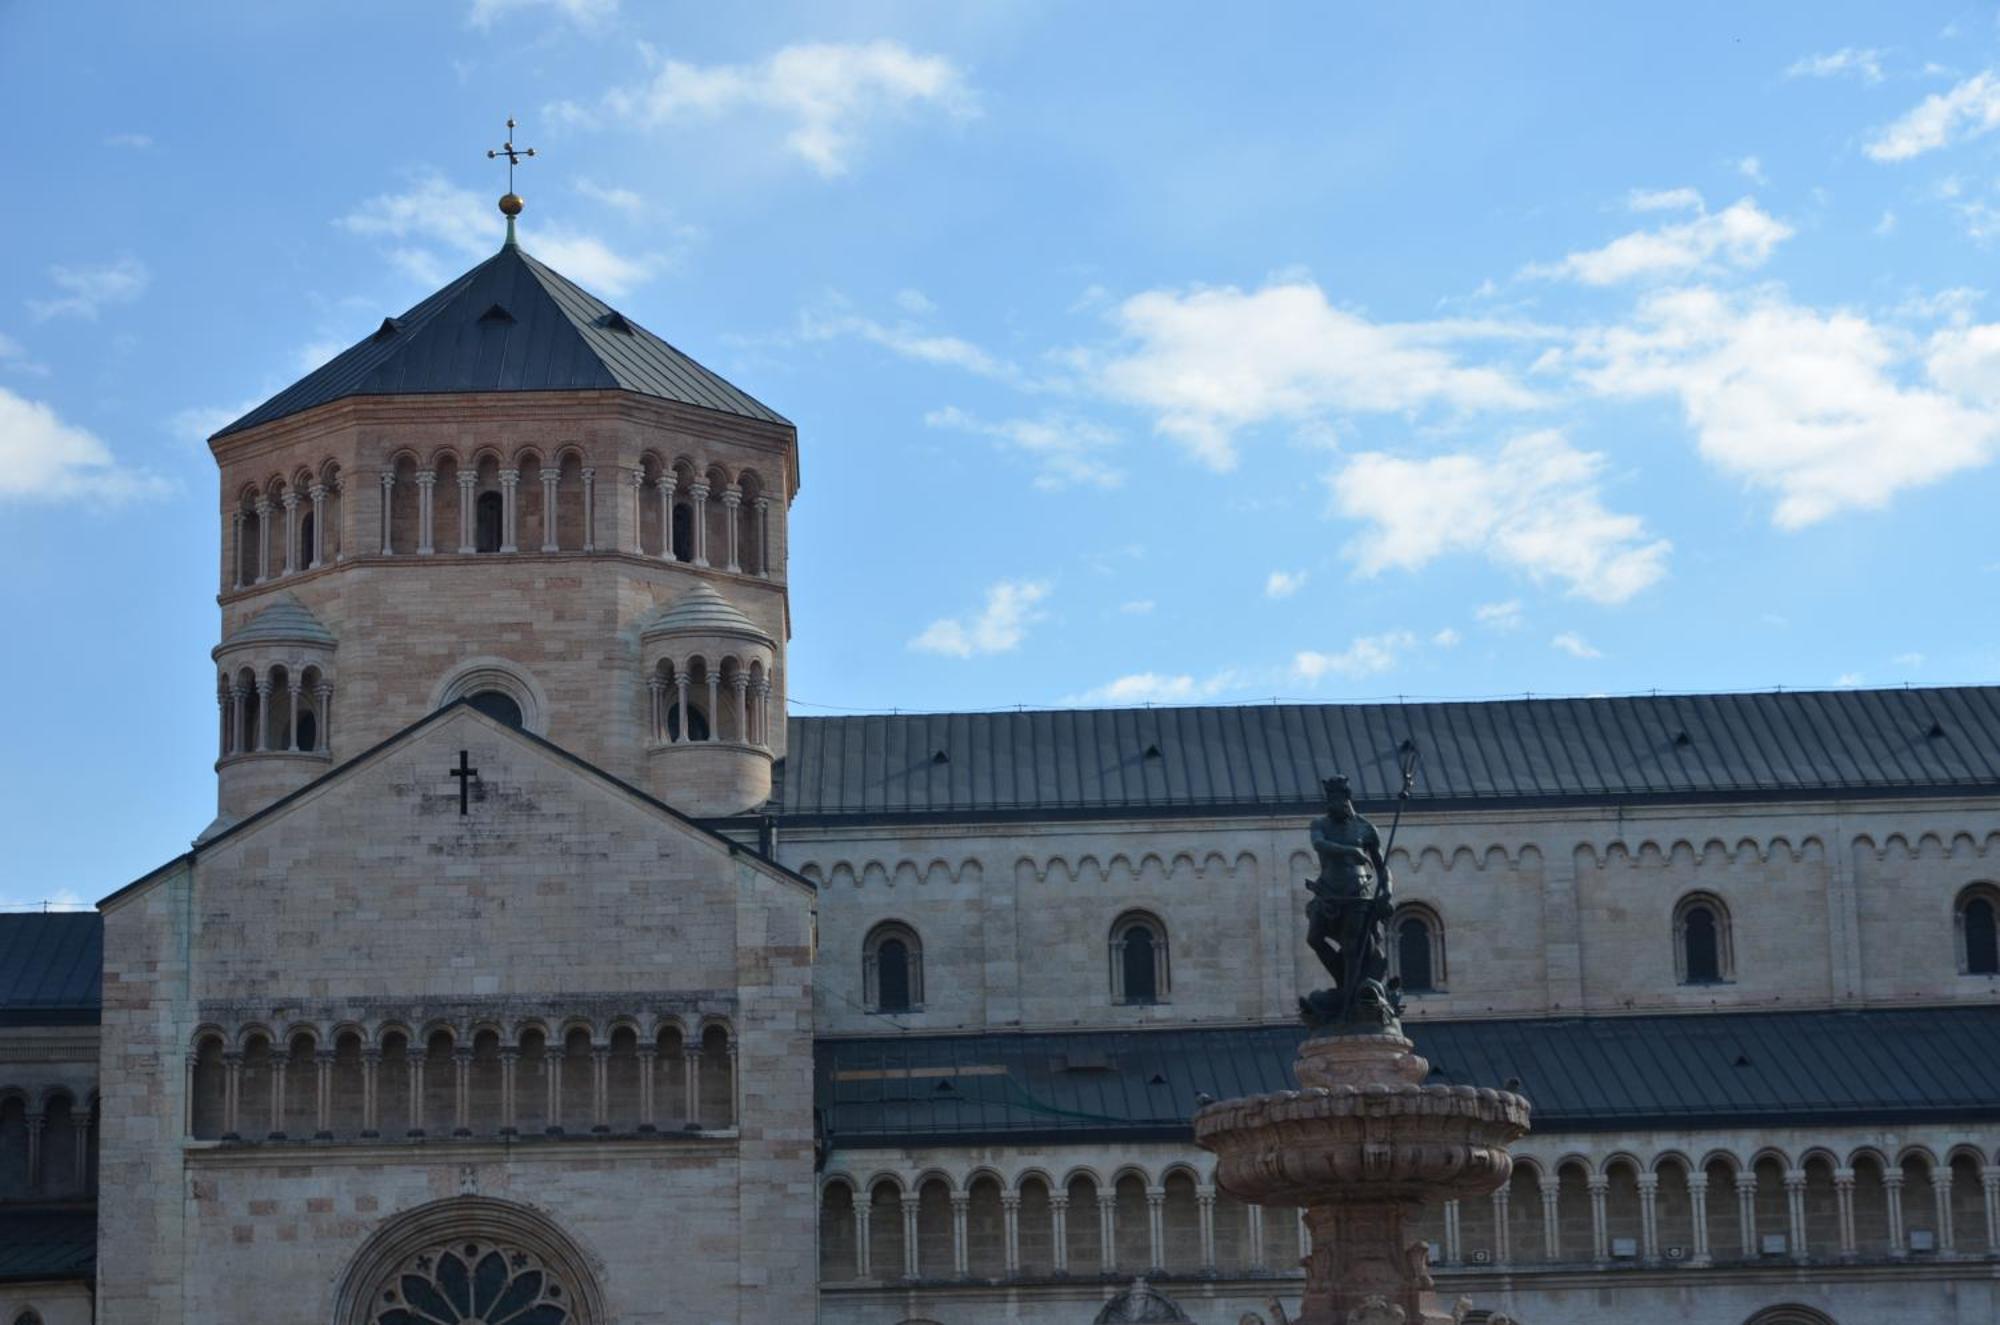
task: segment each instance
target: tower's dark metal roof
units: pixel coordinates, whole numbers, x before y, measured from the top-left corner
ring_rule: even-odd
[[[1405,1023],[1406,1030],[1433,1067],[1432,1083],[1502,1086],[1518,1077],[1538,1131],[2000,1121],[2000,1006],[1654,1015],[1647,1016]],[[1218,1099],[1297,1088],[1289,1069],[1304,1027],[1266,1026],[1106,1032],[1004,1033],[823,1039],[816,1044],[815,1084],[822,1139],[831,1147],[1189,1138],[1199,1093]]]
[[[763,422],[790,426],[780,415],[511,244],[404,313],[217,433],[220,437],[351,396],[607,389],[628,391]]]
[[[101,999],[102,919],[97,912],[0,913],[0,1025],[96,1022]]]
[[[1547,804],[1596,799],[1754,799],[1966,789],[2000,792],[2000,686],[1569,699],[1071,710],[789,719],[788,747],[769,810],[790,819],[1011,814],[1023,817],[1241,808],[1297,809],[1321,802],[1320,778],[1346,772],[1363,802],[1391,800],[1399,785],[1398,746],[1413,739],[1421,753],[1413,799],[1445,806],[1507,801]]]

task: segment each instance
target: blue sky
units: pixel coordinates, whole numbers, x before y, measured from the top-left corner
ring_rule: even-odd
[[[1995,676],[2000,430],[2000,300],[1988,296],[2000,207],[2000,37],[1994,8],[1964,5],[1380,6],[933,5],[655,6],[609,0],[466,0],[428,5],[0,5],[0,120],[8,129],[0,315],[0,607],[10,628],[0,672],[12,719],[0,748],[1,902],[99,896],[179,850],[211,815],[217,498],[204,436],[492,250],[505,172],[484,158],[520,118],[524,245],[798,422],[804,486],[793,512],[793,712],[1972,682]]]

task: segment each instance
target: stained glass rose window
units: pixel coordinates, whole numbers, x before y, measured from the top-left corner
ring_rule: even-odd
[[[378,1292],[375,1325],[561,1325],[570,1320],[569,1294],[539,1258],[523,1250],[469,1240],[435,1247],[409,1258]]]

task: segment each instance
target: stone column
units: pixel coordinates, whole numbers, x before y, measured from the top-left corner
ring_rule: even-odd
[[[331,1113],[332,1076],[336,1051],[328,1049],[322,1049],[315,1052],[315,1064],[317,1071],[317,1089],[315,1140],[331,1140],[333,1135],[330,1124]]]
[[[1843,1167],[1835,1170],[1834,1178],[1837,1206],[1837,1220],[1839,1244],[1839,1254],[1842,1259],[1852,1259],[1856,1254],[1856,1238],[1853,1199],[1856,1176],[1851,1168]]]
[[[1213,1276],[1218,1271],[1214,1221],[1216,1194],[1214,1186],[1198,1186],[1197,1191],[1197,1202],[1201,1256],[1201,1267],[1204,1275]]]
[[[382,1051],[375,1047],[364,1047],[362,1054],[363,1086],[363,1111],[360,1136],[370,1140],[379,1136],[379,1065]]]
[[[558,489],[561,469],[544,466],[540,472],[543,507],[543,541],[540,550],[546,553],[558,552],[560,546],[558,531]]]
[[[217,692],[220,727],[218,751],[218,761],[227,758],[231,752],[230,742],[232,733],[231,689],[225,684],[219,682]]]
[[[319,705],[315,752],[325,754],[330,752],[331,701],[333,693],[333,684],[323,681],[314,688]]]
[[[1787,1171],[1784,1178],[1784,1185],[1788,1208],[1790,1248],[1792,1259],[1802,1262],[1807,1256],[1805,1205],[1806,1174],[1801,1170],[1793,1169]]]
[[[1591,1210],[1594,1260],[1601,1263],[1609,1259],[1607,1214],[1606,1208],[1609,1180],[1605,1174],[1591,1174],[1587,1182]]]
[[[770,731],[769,705],[770,687],[769,678],[759,678],[754,687],[757,736],[756,744],[767,749],[771,746],[769,735]]]
[[[952,1222],[954,1275],[961,1279],[969,1277],[968,1220],[969,1195],[962,1192],[953,1192],[949,1196]]]
[[[563,1134],[562,1120],[560,1112],[562,1063],[565,1055],[561,1046],[544,1040],[543,1051],[543,1061],[546,1093],[545,1100],[545,1135],[559,1135]]]
[[[303,684],[296,666],[288,677],[288,699],[289,717],[286,752],[295,752],[299,751],[298,734]]]
[[[434,470],[424,470],[415,475],[419,491],[419,525],[417,554],[427,556],[434,553],[434,519],[435,513],[434,490],[437,476]]]
[[[594,467],[583,467],[580,472],[582,483],[584,525],[582,543],[582,550],[587,553],[595,551],[594,528]]]
[[[1537,1174],[1537,1191],[1544,1232],[1546,1259],[1552,1262],[1561,1260],[1559,1205],[1559,1175],[1553,1174],[1543,1175]]]
[[[471,554],[477,550],[474,536],[475,522],[475,502],[477,478],[477,471],[461,469],[456,476],[459,493],[459,535],[457,551],[461,554]]]
[[[748,700],[749,677],[740,670],[733,675],[731,683],[737,712],[739,741],[744,744],[751,744],[750,715]]]
[[[678,710],[678,731],[674,738],[675,743],[692,740],[692,735],[689,723],[688,702],[689,679],[684,671],[677,671],[674,679],[676,688],[676,702]]]
[[[1164,1272],[1163,1259],[1164,1234],[1163,1215],[1165,1192],[1163,1188],[1148,1187],[1145,1193],[1148,1221],[1149,1257],[1147,1273],[1159,1274]]]
[[[223,1129],[220,1139],[227,1141],[240,1140],[241,1062],[241,1052],[226,1049],[223,1055],[225,1078]]]
[[[1693,1227],[1692,1265],[1705,1266],[1711,1262],[1707,1210],[1708,1178],[1705,1171],[1690,1172],[1688,1179]]]
[[[698,1038],[684,1045],[686,1120],[692,1127],[701,1128],[704,1124],[701,1114],[700,1101],[700,1084],[702,1056]]]
[[[1127,1268],[1118,1265],[1115,1240],[1115,1191],[1109,1192],[1101,1190],[1097,1194],[1097,1200],[1103,1267],[1106,1271]]]
[[[286,1105],[289,1052],[274,1049],[269,1058],[270,1070],[272,1074],[272,1088],[270,1094],[270,1104],[268,1138],[274,1140],[286,1139],[284,1120]]]
[[[728,545],[725,551],[725,568],[734,573],[742,570],[739,557],[739,536],[738,529],[740,508],[742,499],[740,489],[734,484],[724,491],[721,497],[725,512],[725,535]]]
[[[327,489],[324,484],[314,483],[309,487],[309,495],[312,505],[314,522],[308,569],[318,569],[324,558],[325,530],[325,500]]]
[[[1443,1204],[1443,1257],[1446,1264],[1457,1265],[1463,1261],[1460,1221],[1460,1202],[1456,1199],[1448,1199]]]
[[[655,1076],[657,1068],[657,1044],[640,1042],[637,1052],[640,1090],[638,1131],[643,1134],[650,1134],[657,1131],[655,1107]]]
[[[1740,1253],[1746,1259],[1754,1258],[1759,1254],[1755,1206],[1756,1178],[1754,1170],[1737,1171],[1733,1176],[1733,1184],[1739,1207]]]
[[[393,555],[395,551],[393,543],[393,493],[395,478],[393,470],[383,470],[379,475],[381,494],[380,519],[380,535],[381,553],[385,556]]]
[[[607,1134],[610,1130],[608,1119],[608,1071],[609,1047],[607,1043],[592,1046],[592,1103],[593,1117],[591,1131],[597,1134]]]
[[[231,512],[231,530],[229,552],[229,563],[225,581],[231,588],[239,589],[243,588],[242,569],[244,558],[242,539],[243,513],[240,506]]]
[[[904,1237],[904,1278],[915,1279],[919,1276],[919,1194],[907,1192],[901,1195]]]
[[[712,659],[707,674],[709,734],[709,741],[716,741],[720,739],[721,728],[720,717],[720,679],[719,670]]]
[[[1509,1186],[1503,1185],[1495,1190],[1491,1197],[1494,1243],[1493,1256],[1496,1265],[1506,1265],[1511,1263],[1509,1212],[1511,1192]]]
[[[43,1167],[41,1146],[46,1120],[45,1113],[33,1112],[25,1115],[27,1150],[27,1179],[29,1192],[39,1192],[43,1184]]]
[[[2000,1168],[1992,1165],[1982,1165],[1981,1172],[1986,1239],[1986,1248],[1989,1254],[2000,1253]]]
[[[673,543],[673,513],[674,497],[677,487],[677,479],[672,470],[664,470],[657,482],[662,541],[661,556],[663,560],[672,561],[676,560]]]
[[[648,741],[652,744],[661,743],[665,735],[664,708],[665,680],[656,673],[647,677],[647,685],[649,698]]]
[[[499,470],[503,505],[500,553],[511,554],[517,552],[517,493],[519,470],[512,468]]]
[[[268,498],[260,495],[255,504],[254,509],[259,521],[259,529],[256,582],[262,583],[270,578],[270,558],[269,554],[271,505]]]
[[[255,687],[260,701],[252,724],[254,740],[251,749],[268,752],[271,748],[270,738],[269,704],[272,687],[268,674],[257,677]]]
[[[634,555],[643,555],[643,515],[645,476],[642,468],[634,467],[627,475],[632,498],[629,508],[632,521],[632,530],[629,551]]]
[[[453,1055],[454,1081],[454,1117],[452,1135],[457,1138],[471,1136],[469,1075],[472,1059],[472,1050],[469,1045],[459,1044],[454,1046]]]
[[[753,500],[758,551],[759,574],[768,578],[773,576],[769,547],[768,498],[760,496]]]
[[[297,510],[300,501],[299,493],[289,488],[283,494],[281,500],[284,513],[284,549],[282,573],[291,574],[299,569],[297,561]]]
[[[1067,1221],[1069,1198],[1066,1192],[1052,1191],[1049,1198],[1051,1210],[1052,1258],[1054,1273],[1060,1277],[1068,1273],[1067,1241]]]
[[[1902,1194],[1904,1185],[1904,1176],[1899,1167],[1885,1171],[1884,1178],[1889,1236],[1889,1255],[1901,1259],[1907,1252]]]
[[[514,1136],[518,1134],[516,1097],[519,1051],[518,1045],[503,1045],[498,1049],[501,1065],[501,1115],[499,1121],[499,1134],[503,1136]]]
[[[423,1047],[412,1041],[406,1047],[409,1128],[406,1134],[411,1137],[421,1137],[425,1135],[423,1108],[424,1098],[424,1075],[427,1055]]]
[[[1659,1247],[1657,1217],[1657,1199],[1658,1175],[1654,1171],[1638,1174],[1637,1185],[1641,1206],[1642,1242],[1642,1255],[1644,1260],[1649,1263],[1659,1260]]]
[[[1937,1248],[1941,1254],[1955,1253],[1955,1233],[1951,1197],[1953,1178],[1950,1162],[1944,1162],[1933,1166],[1931,1174],[1934,1195]]]
[[[1017,1277],[1020,1269],[1019,1226],[1019,1213],[1021,1198],[1018,1192],[1008,1191],[1001,1194],[1004,1234],[1004,1267],[1006,1276],[1010,1279]]]
[[[1246,1243],[1249,1262],[1254,1269],[1266,1268],[1263,1228],[1262,1207],[1255,1205],[1244,1206],[1246,1218]]]
[[[695,478],[690,487],[692,506],[691,516],[694,559],[693,564],[699,567],[710,566],[707,543],[706,504],[710,489],[705,479]]]
[[[870,1233],[871,1199],[868,1194],[850,1187],[850,1202],[856,1234],[855,1257],[855,1271],[857,1280],[868,1280],[871,1276],[870,1253]]]

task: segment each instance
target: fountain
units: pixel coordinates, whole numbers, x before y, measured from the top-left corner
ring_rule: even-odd
[[[1406,1235],[1406,1224],[1423,1203],[1487,1195],[1506,1183],[1512,1170],[1507,1146],[1529,1130],[1529,1103],[1512,1092],[1464,1085],[1424,1085],[1430,1067],[1401,1032],[1399,991],[1387,975],[1385,932],[1392,888],[1384,846],[1372,825],[1355,811],[1345,777],[1325,782],[1329,813],[1314,822],[1311,836],[1322,867],[1310,884],[1308,943],[1337,983],[1300,999],[1302,1016],[1316,1032],[1301,1045],[1293,1070],[1300,1089],[1206,1104],[1193,1118],[1196,1143],[1217,1154],[1216,1185],[1245,1203],[1303,1206],[1312,1244],[1301,1308],[1292,1325],[1453,1325],[1465,1311],[1440,1309],[1428,1269],[1428,1247]],[[1406,743],[1397,824],[1414,780],[1414,748]]]

